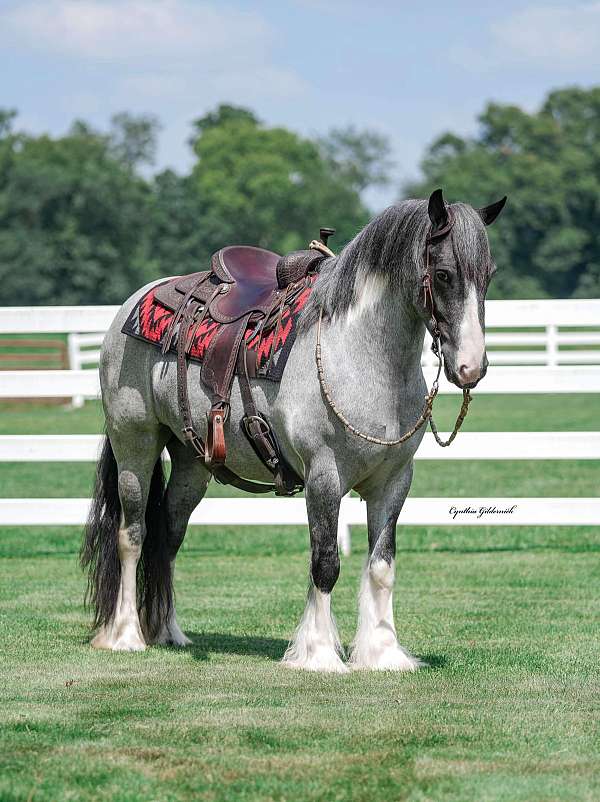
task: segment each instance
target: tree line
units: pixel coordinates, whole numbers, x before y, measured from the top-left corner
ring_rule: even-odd
[[[364,200],[365,189],[390,182],[390,143],[378,133],[351,128],[338,129],[321,138],[307,138],[281,127],[267,127],[249,110],[224,104],[193,122],[190,144],[195,160],[186,175],[167,170],[152,174],[160,123],[152,116],[115,115],[108,132],[100,132],[78,120],[64,137],[34,136],[18,129],[16,112],[0,110],[0,305],[119,303],[138,286],[158,277],[203,269],[213,252],[226,243],[244,242],[283,252],[306,246],[323,224],[336,226],[335,248],[347,243],[372,215]],[[446,198],[482,205],[508,193],[508,207],[489,233],[499,270],[490,292],[491,297],[592,297],[600,294],[600,243],[596,232],[600,221],[600,88],[585,90],[573,88],[550,92],[539,111],[532,114],[512,105],[489,104],[480,117],[477,135],[467,138],[444,132],[426,151],[421,164],[422,180],[400,188],[398,197],[426,197],[433,188],[443,186]]]

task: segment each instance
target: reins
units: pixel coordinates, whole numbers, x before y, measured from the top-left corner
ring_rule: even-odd
[[[464,389],[461,407],[452,432],[447,440],[442,440],[432,416],[433,404],[439,390],[439,382],[442,366],[442,354],[440,344],[440,334],[435,314],[431,275],[430,270],[429,249],[433,241],[439,241],[449,234],[453,224],[453,220],[448,209],[449,215],[447,226],[427,236],[425,252],[425,271],[422,282],[424,304],[430,315],[430,324],[433,341],[432,349],[438,359],[437,373],[430,389],[425,397],[423,409],[413,426],[399,437],[391,440],[383,439],[366,434],[355,427],[338,407],[332,397],[326,380],[322,361],[321,330],[323,309],[321,305],[317,326],[315,358],[320,387],[330,408],[346,429],[359,438],[376,445],[394,446],[407,442],[428,420],[435,439],[439,446],[446,447],[452,443],[466,418],[471,398],[469,389]],[[313,241],[309,247],[322,247],[321,243]],[[329,255],[335,256],[328,248]]]

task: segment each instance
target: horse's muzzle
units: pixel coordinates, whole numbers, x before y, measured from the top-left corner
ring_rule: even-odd
[[[489,363],[487,356],[484,354],[483,360],[479,366],[471,366],[463,365],[456,367],[449,367],[448,360],[444,360],[444,368],[447,379],[461,389],[471,389],[475,388],[481,379],[486,375]]]

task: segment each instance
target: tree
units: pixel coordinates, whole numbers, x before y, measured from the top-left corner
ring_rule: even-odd
[[[144,164],[153,165],[155,161],[157,148],[157,136],[161,126],[154,115],[132,115],[122,111],[111,118],[111,129],[109,135],[110,151],[117,161],[129,166],[132,170]]]
[[[207,131],[212,128],[217,128],[226,125],[242,125],[246,123],[255,126],[259,125],[260,121],[252,111],[248,109],[227,104],[220,104],[216,109],[195,120],[192,125],[194,133],[190,141],[191,146],[194,147],[197,140]]]
[[[339,230],[333,246],[339,249],[366,223],[369,215],[359,195],[363,188],[382,181],[388,149],[381,137],[352,129],[332,132],[328,140],[312,141],[280,127],[266,127],[250,110],[223,104],[195,121],[192,144],[197,160],[190,173],[182,176],[168,169],[149,179],[139,174],[139,168],[154,161],[158,123],[152,116],[114,115],[109,132],[99,132],[84,121],[76,120],[65,137],[33,136],[14,130],[15,112],[0,112],[0,304],[64,303],[75,304],[119,302],[144,283],[158,276],[191,272],[208,265],[211,254],[227,243],[251,243],[283,252],[305,247],[323,225],[334,225]]]
[[[0,269],[2,273],[0,304],[87,304],[122,301],[132,289],[152,277],[147,256],[147,239],[145,225],[151,195],[145,182],[133,173],[129,164],[114,155],[109,137],[96,133],[80,122],[74,126],[67,136],[55,139],[48,136],[34,137],[13,133],[4,126],[0,135]]]
[[[368,218],[368,213],[361,200],[357,189],[330,158],[325,158],[317,144],[283,128],[265,126],[247,110],[221,106],[217,111],[196,122],[196,134],[193,145],[197,160],[191,175],[203,212],[206,254],[229,242],[251,243],[283,252],[304,247],[316,236],[321,225],[335,225],[338,231],[334,246],[339,247],[350,239]]]
[[[152,202],[147,224],[151,262],[151,271],[157,275],[181,275],[200,270],[207,266],[208,251],[205,216],[196,187],[189,175],[181,176],[171,170],[166,170],[156,176],[152,182]]]
[[[332,164],[334,169],[346,184],[360,193],[370,186],[384,186],[390,183],[389,173],[393,165],[391,158],[391,148],[388,139],[377,132],[357,130],[353,125],[343,129],[332,129],[327,136],[321,139],[319,143],[323,156]]]
[[[490,290],[490,297],[587,297],[600,294],[600,242],[597,231],[600,220],[600,88],[589,89],[568,88],[551,92],[538,112],[528,113],[515,106],[489,104],[479,118],[480,129],[476,137],[462,138],[448,132],[436,139],[428,149],[422,162],[423,180],[404,187],[404,196],[424,197],[437,186],[442,186],[448,200],[464,200],[476,206],[485,204],[504,194],[510,196],[506,210],[489,233],[499,270]]]

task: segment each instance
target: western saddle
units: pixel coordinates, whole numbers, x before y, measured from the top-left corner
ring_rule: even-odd
[[[223,248],[212,256],[210,270],[195,273],[169,281],[155,288],[155,299],[174,314],[162,341],[162,351],[165,355],[176,342],[177,354],[177,391],[184,436],[218,481],[255,493],[274,491],[279,495],[290,495],[303,488],[303,481],[283,459],[268,421],[257,411],[249,381],[256,376],[256,359],[250,359],[244,336],[249,324],[256,325],[255,331],[274,332],[269,360],[273,358],[284,309],[307,287],[307,278],[316,273],[322,261],[333,254],[326,244],[335,229],[321,228],[319,240],[313,240],[308,249],[282,256],[267,250],[250,246],[231,246]],[[273,475],[273,484],[249,481],[238,476],[225,466],[226,450],[224,425],[229,413],[231,389],[237,371],[244,408],[243,429],[257,455]],[[221,324],[204,355],[201,368],[201,381],[211,391],[212,405],[208,417],[207,439],[205,444],[194,429],[188,391],[187,359],[195,334],[207,317]]]

